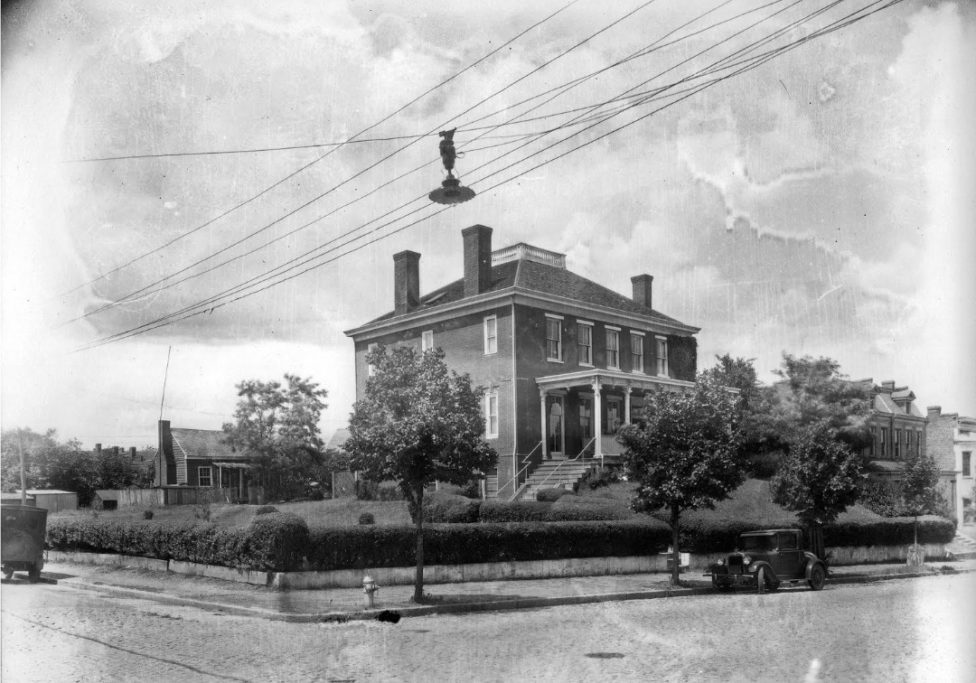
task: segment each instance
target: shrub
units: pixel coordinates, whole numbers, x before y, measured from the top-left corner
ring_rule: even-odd
[[[585,522],[498,524],[436,524],[424,528],[425,562],[429,564],[459,564],[506,561],[520,561],[588,557],[645,555],[659,552],[667,546],[670,532],[666,525],[650,519],[624,522]],[[415,528],[408,526],[384,527],[317,527],[310,530],[309,566],[316,570],[413,566],[415,562]]]
[[[358,522],[359,525],[371,525],[375,524],[375,518],[373,514],[369,512],[364,512],[359,515]]]
[[[539,490],[536,494],[536,500],[540,502],[546,502],[553,503],[559,500],[559,499],[570,491],[562,488],[545,488]]]
[[[277,508],[271,505],[263,505],[256,508],[254,512],[255,516],[260,515],[278,512]]]
[[[367,501],[377,500],[378,496],[378,483],[366,480],[355,480],[355,495],[357,499]]]
[[[605,486],[620,481],[619,469],[611,467],[596,467],[587,471],[584,475],[579,484],[579,488],[586,487],[590,489],[594,489]]]
[[[404,497],[399,485],[393,482],[381,482],[377,488],[377,500],[387,502],[404,500]]]
[[[473,523],[479,521],[481,501],[471,499],[461,495],[456,495],[439,491],[425,496],[423,506],[423,520],[428,523]]]
[[[542,522],[550,520],[549,513],[553,504],[535,501],[516,501],[508,502],[493,500],[488,500],[481,504],[479,518],[481,522],[488,523]]]
[[[143,519],[147,520],[151,520],[154,516],[154,512],[151,510],[145,510],[143,513]]]

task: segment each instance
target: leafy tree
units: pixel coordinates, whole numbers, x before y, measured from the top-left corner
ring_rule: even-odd
[[[714,507],[715,502],[725,499],[745,479],[740,457],[736,397],[718,382],[706,376],[699,379],[693,390],[686,392],[660,391],[647,395],[639,423],[623,427],[616,438],[626,449],[624,456],[630,478],[639,483],[632,506],[636,511],[652,513],[665,508],[669,516],[673,537],[673,584],[679,584],[679,522],[682,511]]]
[[[295,375],[285,374],[285,384],[275,381],[246,380],[237,385],[239,400],[235,413],[236,423],[224,423],[225,441],[253,458],[253,466],[269,497],[289,497],[304,489],[308,482],[314,479],[321,464],[323,443],[320,437],[318,424],[327,392],[309,379],[303,379]]]
[[[416,530],[416,574],[413,601],[423,602],[423,520],[422,509],[425,491],[437,481],[460,485],[492,468],[498,456],[482,437],[484,430],[481,392],[472,388],[469,376],[449,371],[441,350],[430,350],[418,355],[413,348],[396,347],[388,351],[381,345],[367,355],[366,361],[374,368],[373,375],[367,379],[365,393],[355,404],[350,420],[350,437],[345,444],[351,467],[373,481],[395,480],[406,499]]]
[[[738,420],[741,436],[739,457],[744,462],[749,473],[760,478],[768,478],[772,476],[782,457],[782,449],[778,438],[770,439],[769,432],[766,428],[770,408],[768,394],[759,383],[753,359],[735,358],[728,354],[716,356],[717,362],[715,366],[702,372],[702,376],[723,386],[730,387],[738,390]]]
[[[906,464],[905,475],[902,485],[905,512],[914,517],[915,536],[914,545],[918,545],[917,538],[918,516],[926,514],[936,514],[945,505],[939,487],[940,472],[934,458],[929,455],[920,453],[910,458]]]
[[[850,505],[854,504],[860,495],[863,478],[860,457],[846,444],[836,439],[836,432],[826,420],[800,427],[790,444],[788,456],[771,483],[774,501],[787,509],[795,512],[808,531],[811,549],[819,558],[824,558],[823,524],[831,522]]]
[[[841,441],[857,452],[870,443],[871,436],[866,423],[870,410],[870,387],[864,383],[852,382],[841,372],[839,362],[826,357],[814,358],[810,356],[798,357],[784,352],[782,367],[775,371],[783,380],[763,390],[768,400],[768,412],[765,418],[758,416],[759,428],[768,444],[788,451],[793,434],[800,428],[812,425],[824,425],[828,430],[831,438]]]
[[[79,505],[88,505],[100,483],[96,460],[93,453],[82,450],[80,443],[73,439],[63,443],[58,440],[55,430],[49,430],[42,435],[27,428],[3,431],[0,453],[2,460],[2,486],[5,491],[19,490],[20,486],[19,453],[23,447],[27,488],[51,488],[77,492]]]

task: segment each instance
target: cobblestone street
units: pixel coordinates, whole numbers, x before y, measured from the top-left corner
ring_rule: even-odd
[[[975,681],[976,663],[968,634],[976,632],[974,581],[971,574],[888,581],[884,583],[830,586],[820,594],[797,588],[764,595],[741,593],[562,607],[536,610],[403,619],[396,625],[370,621],[335,624],[295,624],[110,596],[65,585],[3,585],[3,681],[181,681],[550,680],[800,681],[818,666],[821,681]]]

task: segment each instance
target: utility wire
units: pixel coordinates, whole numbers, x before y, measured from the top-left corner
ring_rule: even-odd
[[[363,129],[348,140],[339,144],[256,194],[226,210],[215,217],[192,229],[177,236],[169,241],[63,293],[67,295],[100,280],[166,248],[178,241],[205,228],[224,217],[260,198],[307,169],[323,160],[340,149],[346,144],[384,123],[436,90],[445,85],[496,54],[523,36],[577,3],[580,0],[571,0],[554,12],[533,24],[485,55],[416,97],[379,121]]]
[[[246,297],[251,296],[270,287],[275,286],[311,270],[322,266],[336,259],[360,249],[380,239],[384,239],[413,225],[419,222],[427,219],[445,210],[450,207],[445,207],[432,214],[421,218],[386,235],[380,236],[366,243],[362,244],[347,252],[325,262],[317,264],[301,272],[273,282],[257,290],[241,294],[235,298],[228,301],[219,302],[215,300],[200,304],[188,307],[183,311],[177,312],[160,320],[158,325],[153,322],[140,326],[134,330],[148,331],[164,324],[172,324],[164,321],[170,319],[174,316],[179,315],[185,311],[188,314],[179,319],[185,319],[210,310],[211,312],[215,309]],[[876,12],[896,4],[902,0],[895,0],[884,7],[880,8],[869,13],[853,19],[844,24],[839,24],[839,20],[834,28],[830,29],[822,29],[808,36],[778,50],[776,54],[772,54],[760,60],[756,60],[752,64],[741,68],[737,71],[703,85],[697,92],[714,85],[722,80],[726,80],[747,70],[750,70],[770,60],[788,49],[794,49],[800,45],[822,35],[865,18]],[[523,171],[492,186],[482,192],[488,192],[493,190],[500,186],[505,184],[524,174],[554,161],[575,151],[626,128],[656,113],[664,108],[672,106],[678,102],[676,101],[642,116],[630,122],[608,132],[598,137],[539,164],[530,169]],[[121,335],[131,336],[135,333],[142,333],[138,332],[129,331],[129,333],[120,333],[104,340],[104,344],[122,337]],[[500,172],[525,160],[524,159],[496,172],[489,175],[495,175]],[[204,304],[204,309],[195,312],[191,312],[193,308]],[[252,287],[260,282],[245,284],[244,288]],[[848,17],[856,15],[863,11],[863,8],[857,12],[853,13]],[[694,94],[693,92],[680,99],[686,99]],[[377,230],[381,228],[386,226],[380,226]],[[97,341],[96,345],[101,345]],[[215,305],[210,306],[211,302]],[[354,238],[353,241],[360,238]]]
[[[64,322],[65,325],[87,317],[139,296],[149,289],[189,270],[237,246],[251,238],[267,230],[357,178],[418,142],[424,136],[419,136],[413,140],[323,192],[267,224],[217,251],[179,270],[127,294],[115,301],[105,304],[82,315]],[[647,0],[639,6],[598,30],[506,85],[480,100],[470,107],[433,128],[428,133],[438,130],[448,125],[454,120],[463,116],[563,57],[655,2],[657,0]]]

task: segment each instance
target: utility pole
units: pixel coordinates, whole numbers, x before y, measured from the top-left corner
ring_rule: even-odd
[[[22,429],[18,428],[18,440],[19,454],[20,472],[21,494],[21,506],[26,506],[26,484],[25,463],[22,439]]]

